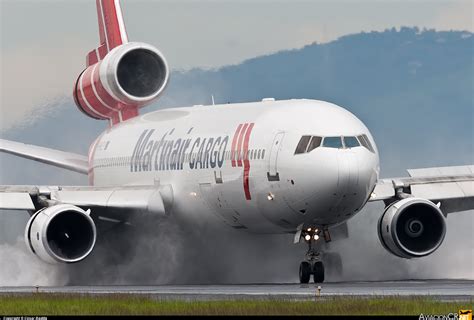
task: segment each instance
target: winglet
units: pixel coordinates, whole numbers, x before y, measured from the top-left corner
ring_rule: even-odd
[[[100,46],[97,48],[89,52],[86,59],[86,63],[87,67],[92,65],[103,59],[109,51],[118,46],[128,42],[128,37],[126,31],[119,0],[96,0],[99,29]]]

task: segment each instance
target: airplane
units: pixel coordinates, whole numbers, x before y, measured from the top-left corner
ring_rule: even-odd
[[[108,127],[90,146],[87,156],[0,139],[0,151],[87,175],[90,183],[86,186],[34,186],[10,185],[0,186],[0,209],[26,210],[31,214],[24,233],[26,245],[32,253],[48,263],[76,263],[90,256],[103,223],[120,223],[147,217],[166,219],[173,217],[182,223],[191,224],[217,217],[224,225],[247,232],[267,234],[293,234],[294,243],[305,243],[309,248],[299,267],[300,283],[308,283],[312,276],[316,284],[325,280],[322,245],[335,239],[336,231],[372,201],[383,201],[385,206],[378,223],[378,234],[382,246],[392,254],[405,259],[425,257],[441,246],[446,233],[447,214],[474,209],[474,165],[415,169],[408,170],[409,177],[380,179],[379,151],[369,129],[348,110],[329,102],[303,99],[279,100],[266,98],[258,102],[172,108],[141,114],[140,109],[158,99],[165,89],[170,75],[168,64],[163,54],[152,45],[139,42],[129,42],[119,0],[96,0],[100,45],[87,54],[86,67],[74,84],[73,96],[78,109],[87,116],[108,122]]]

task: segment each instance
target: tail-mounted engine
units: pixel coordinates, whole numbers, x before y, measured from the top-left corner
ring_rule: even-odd
[[[72,263],[81,261],[89,255],[93,249],[96,241],[96,227],[89,213],[73,205],[61,204],[42,209],[35,213],[30,219],[25,230],[25,239],[27,246],[31,251],[45,262],[54,263],[60,262],[65,263]]]
[[[169,73],[167,62],[161,53],[153,46],[143,43],[135,43],[129,42],[115,48],[106,55],[104,59],[86,68],[78,78],[74,90],[74,99],[79,109],[89,116],[98,119],[110,119],[113,124],[129,119],[138,115],[138,108],[145,106],[157,98],[164,90],[168,81]]]
[[[379,238],[383,246],[390,252],[395,255],[405,258],[414,258],[426,256],[434,252],[442,243],[444,239],[446,231],[445,217],[442,213],[439,207],[429,200],[417,198],[407,198],[399,201],[395,202],[386,208],[378,223],[378,232]]]
[[[118,0],[96,0],[99,28],[100,46],[88,53],[87,58],[86,69],[81,73],[76,81],[73,93],[75,102],[79,109],[89,116],[96,119],[108,119],[112,125],[134,117],[138,115],[138,109],[150,103],[160,95],[167,85],[169,74],[168,65],[163,55],[154,47],[148,44],[129,42],[119,2]]]

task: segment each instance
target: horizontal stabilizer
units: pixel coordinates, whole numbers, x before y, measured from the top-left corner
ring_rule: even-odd
[[[88,174],[88,158],[85,156],[76,154],[47,148],[1,139],[0,140],[0,151],[47,164],[84,174]]]

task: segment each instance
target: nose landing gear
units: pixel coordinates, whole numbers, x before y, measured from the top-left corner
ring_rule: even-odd
[[[309,283],[309,281],[312,274],[315,283],[320,283],[324,282],[324,266],[321,257],[320,252],[313,248],[313,244],[319,239],[319,235],[320,231],[317,229],[307,228],[309,229],[304,230],[301,235],[302,237],[308,245],[308,250],[305,256],[305,261],[301,262],[299,271],[299,275],[300,283]]]

